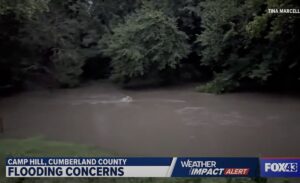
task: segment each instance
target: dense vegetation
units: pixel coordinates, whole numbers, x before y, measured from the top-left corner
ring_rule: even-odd
[[[263,88],[280,89],[297,89],[300,85],[300,55],[298,51],[300,47],[299,33],[300,29],[300,14],[268,14],[268,8],[299,8],[299,0],[161,0],[68,0],[64,1],[52,0],[0,0],[0,92],[31,86],[41,85],[45,87],[73,87],[77,86],[86,79],[111,78],[120,83],[151,80],[168,82],[174,80],[208,82],[197,87],[200,91],[220,93],[241,89]]]

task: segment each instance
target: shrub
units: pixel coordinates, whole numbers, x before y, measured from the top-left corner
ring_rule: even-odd
[[[145,6],[136,13],[127,17],[125,23],[113,29],[113,34],[104,41],[103,49],[103,53],[112,59],[112,65],[113,69],[112,78],[124,82],[124,81],[136,78],[148,78],[154,73],[163,72],[171,69],[175,69],[179,64],[181,59],[188,55],[190,48],[187,42],[187,35],[183,32],[179,31],[175,20],[167,16],[162,12],[153,8],[148,6]]]
[[[219,74],[221,75],[217,75],[214,80],[196,88],[197,91],[202,92],[210,93],[221,94],[227,92],[234,91],[238,86],[239,88],[239,83],[230,76],[225,75],[223,74]]]

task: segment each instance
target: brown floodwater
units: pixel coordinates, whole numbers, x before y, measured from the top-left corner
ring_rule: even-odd
[[[193,87],[180,87],[138,90],[123,90],[111,84],[106,83],[102,84],[94,84],[75,89],[24,92],[16,96],[0,99],[0,113],[4,122],[4,133],[0,138],[25,138],[42,136],[48,139],[96,146],[106,151],[111,151],[122,155],[143,156],[300,156],[300,98],[276,94],[240,93],[221,95],[204,94],[195,92]]]

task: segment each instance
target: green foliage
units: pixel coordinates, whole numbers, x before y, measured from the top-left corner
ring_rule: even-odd
[[[101,33],[112,33],[112,29],[120,23],[124,23],[125,19],[127,15],[132,13],[141,6],[142,2],[143,1],[137,0],[104,0],[100,1],[94,0],[93,5],[90,10],[91,11],[91,15],[94,21],[97,25],[99,27],[97,28],[101,30]]]
[[[240,28],[243,26],[243,22],[234,20],[243,14],[243,9],[237,1],[233,0],[213,0],[211,1],[207,1],[200,3],[199,9],[202,20],[202,27],[204,30],[198,37],[197,43],[198,41],[204,49],[201,49],[202,63],[206,65],[216,66],[226,63],[226,55],[228,50],[233,49],[233,46],[236,46],[236,42],[234,42],[235,39],[238,40],[238,35],[244,30]]]
[[[234,91],[239,85],[239,83],[238,82],[234,80],[228,75],[222,74],[220,74],[216,76],[214,80],[203,85],[198,86],[196,89],[197,91],[201,92],[210,93],[221,94],[227,92]]]
[[[2,87],[7,88],[20,88],[25,77],[26,79],[27,68],[35,65],[34,61],[37,59],[33,58],[28,59],[29,55],[29,48],[21,44],[21,29],[26,22],[30,21],[33,17],[41,14],[48,11],[48,0],[25,0],[21,1],[17,0],[0,0],[0,28],[1,26],[0,35],[0,76],[0,91]]]
[[[255,16],[253,20],[249,22],[249,23],[246,27],[246,29],[249,34],[252,38],[263,38],[268,39],[272,41],[277,37],[284,36],[285,32],[292,31],[296,17],[283,15],[273,15],[269,14],[265,9],[265,12],[260,15]],[[269,8],[274,8],[278,9],[283,8],[293,8],[297,7],[293,1],[291,0],[269,0],[264,4]],[[270,23],[270,28],[268,27],[268,23]]]
[[[82,73],[82,67],[85,63],[86,59],[95,55],[95,50],[89,45],[95,40],[92,40],[95,33],[91,30],[87,30],[91,25],[91,21],[89,11],[89,6],[88,2],[77,0],[70,0],[66,1],[51,1],[49,4],[50,13],[46,13],[36,17],[26,24],[22,30],[23,32],[27,34],[27,37],[23,38],[22,42],[30,47],[34,51],[39,50],[40,58],[38,61],[42,67],[45,62],[45,58],[50,62],[46,67],[50,74],[50,76],[56,80],[60,86],[67,87],[74,87],[80,85],[80,77]]]
[[[15,14],[16,17],[20,19],[21,18],[30,18],[36,13],[40,13],[48,10],[48,5],[47,7],[48,1],[49,0],[25,0],[19,1],[21,0],[0,0],[0,15],[11,14]]]
[[[215,90],[225,92],[250,81],[260,86],[279,85],[286,82],[295,86],[299,85],[300,71],[299,56],[298,51],[300,46],[299,31],[300,20],[297,15],[289,14],[271,14],[267,12],[268,8],[299,8],[299,2],[295,0],[189,0],[104,0],[100,1],[92,0],[68,0],[64,1],[48,0],[0,0],[0,69],[3,74],[0,78],[0,87],[22,83],[37,73],[50,78],[55,78],[61,85],[70,87],[79,85],[85,62],[99,60],[96,64],[99,68],[93,68],[101,74],[105,70],[106,74],[111,72],[111,65],[113,70],[111,78],[121,81],[128,81],[132,79],[153,79],[168,79],[174,75],[191,79],[192,75],[198,77],[202,76],[205,80],[213,75],[216,77],[205,88],[214,88],[219,85]],[[219,77],[230,78],[224,81]],[[240,85],[230,83],[240,82]],[[107,69],[100,68],[106,65]]]
[[[174,69],[179,65],[182,58],[186,57],[189,52],[189,46],[187,43],[187,38],[186,34],[178,30],[175,20],[167,16],[163,12],[154,9],[151,5],[147,4],[140,10],[136,13],[127,17],[124,24],[121,24],[117,27],[113,29],[113,34],[109,36],[105,41],[103,52],[104,54],[112,59],[113,73],[113,78],[117,80],[125,81],[129,79],[138,78],[143,78],[149,76],[149,74],[157,73],[169,69]]]
[[[260,38],[262,36],[262,32],[264,32],[261,30],[265,30],[267,26],[268,20],[268,16],[259,16],[255,17],[253,21],[249,23],[246,27],[246,31],[248,32],[252,39],[253,38]]]
[[[265,1],[257,0],[253,1],[237,0],[213,0],[201,2],[198,9],[202,20],[203,33],[200,33],[196,42],[200,46],[197,51],[202,58],[201,63],[209,67],[214,71],[218,73],[216,78],[204,88],[210,90],[222,90],[222,92],[231,91],[233,87],[237,87],[240,85],[231,85],[229,80],[225,82],[231,87],[224,87],[224,82],[220,82],[219,74],[225,78],[231,78],[232,82],[239,81],[240,83],[246,80],[251,80],[255,82],[259,85],[265,85],[275,77],[278,73],[288,75],[284,77],[294,78],[299,69],[296,64],[299,63],[299,54],[296,55],[295,46],[299,45],[299,41],[296,37],[297,18],[292,15],[281,14],[275,15],[267,13],[267,8],[294,8],[298,6],[295,1],[274,0]],[[215,86],[220,85],[220,88]]]
[[[80,85],[79,80],[80,76],[82,73],[82,69],[81,69],[84,63],[83,58],[79,55],[77,50],[58,50],[53,56],[52,60],[54,65],[55,71],[54,76],[60,84],[61,86],[66,87],[74,87]]]
[[[49,41],[50,45],[44,48],[51,48],[53,51],[53,55],[49,58],[52,62],[54,67],[52,69],[53,74],[61,86],[66,87],[74,87],[80,85],[80,76],[82,73],[82,66],[84,65],[85,61],[89,55],[85,55],[85,50],[80,44],[89,44],[87,40],[80,37],[85,31],[86,27],[88,27],[89,20],[88,4],[78,0],[74,1],[69,1],[64,3],[52,4],[51,9],[53,13],[48,19],[49,23],[45,24],[46,30],[50,30],[51,36]],[[54,26],[48,26],[52,24]],[[52,17],[53,14],[56,16]]]

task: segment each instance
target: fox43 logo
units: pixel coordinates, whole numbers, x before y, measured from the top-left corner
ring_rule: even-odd
[[[277,172],[298,172],[298,163],[265,163],[265,172],[270,172],[268,171]]]
[[[273,159],[268,158],[264,159],[261,159],[261,163],[260,167],[261,171],[261,176],[264,177],[300,177],[299,167],[300,163],[300,159]]]

